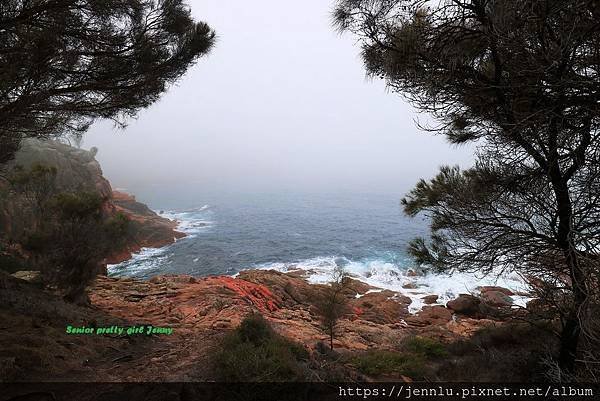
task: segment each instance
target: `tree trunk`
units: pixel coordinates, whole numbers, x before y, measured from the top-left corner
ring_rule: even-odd
[[[582,270],[574,248],[571,246],[569,250],[566,250],[566,258],[569,269],[572,291],[572,305],[563,324],[560,341],[560,349],[559,364],[562,369],[569,373],[574,371],[578,345],[581,332],[581,318],[579,314],[587,299],[587,294],[585,290],[585,275]]]
[[[575,365],[581,329],[581,323],[579,312],[587,301],[586,278],[578,257],[573,237],[572,222],[572,206],[567,184],[561,179],[552,181],[557,200],[558,212],[558,225],[557,236],[558,244],[562,251],[568,268],[572,294],[569,307],[563,320],[563,324],[560,340],[559,367],[567,373],[572,373],[575,369]]]
[[[580,334],[581,330],[580,320],[576,317],[570,317],[566,320],[561,333],[560,344],[559,365],[562,370],[568,373],[572,373],[575,369],[575,364]]]
[[[333,329],[331,329],[330,332],[330,347],[332,351],[334,349],[333,344],[333,339],[334,335],[333,333]]]

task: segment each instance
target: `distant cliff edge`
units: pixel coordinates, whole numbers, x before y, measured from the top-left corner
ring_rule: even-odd
[[[144,204],[137,201],[134,196],[113,190],[108,180],[104,177],[99,163],[95,158],[98,149],[85,150],[73,147],[61,142],[29,139],[24,141],[14,159],[3,168],[0,184],[0,194],[3,198],[0,204],[0,229],[8,236],[36,223],[33,216],[23,217],[23,213],[18,213],[31,195],[24,190],[16,192],[10,185],[7,178],[16,171],[28,171],[35,166],[42,166],[55,169],[55,176],[52,182],[52,188],[46,189],[55,193],[81,191],[94,192],[101,196],[104,201],[103,209],[107,218],[121,212],[130,220],[131,234],[124,247],[112,250],[106,257],[106,264],[118,263],[130,258],[132,253],[138,252],[142,247],[161,247],[171,244],[177,239],[186,235],[176,230],[178,223],[159,216]]]

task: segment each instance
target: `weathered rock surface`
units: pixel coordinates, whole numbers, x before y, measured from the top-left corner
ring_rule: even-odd
[[[196,336],[225,331],[235,328],[244,317],[251,313],[260,313],[267,318],[280,333],[313,349],[322,341],[327,341],[315,304],[327,286],[310,284],[299,273],[285,273],[263,270],[242,271],[237,277],[217,276],[198,278],[183,275],[154,277],[147,281],[99,277],[90,291],[93,305],[105,313],[142,324],[167,325],[175,328],[175,332],[183,336]],[[366,284],[353,280],[344,294],[347,300],[348,312],[338,323],[335,344],[338,348],[350,350],[365,350],[371,348],[393,348],[404,336],[435,331],[441,338],[450,339],[470,333],[487,321],[463,317],[458,324],[453,317],[454,310],[438,305],[426,306],[414,316],[409,314],[410,299],[394,291],[366,288]],[[469,311],[481,301],[463,297],[456,302],[449,302],[459,310]],[[356,292],[364,294],[357,298]]]
[[[121,213],[128,217],[133,232],[133,236],[123,249],[117,250],[107,258],[107,263],[112,264],[121,262],[130,258],[132,253],[137,253],[144,247],[157,248],[169,245],[179,238],[185,237],[184,233],[177,231],[177,222],[162,217],[158,215],[144,204],[137,201],[134,196],[118,191],[112,191],[112,195],[107,203],[107,208],[113,213]]]
[[[97,150],[90,151],[73,147],[57,141],[43,141],[35,139],[28,139],[23,141],[21,149],[15,154],[15,158],[5,166],[3,174],[10,175],[15,168],[20,167],[27,170],[36,165],[56,168],[56,175],[50,192],[55,193],[74,191],[96,192],[105,200],[104,209],[107,218],[120,212],[128,217],[132,226],[132,235],[126,244],[119,249],[115,249],[107,257],[107,263],[116,263],[129,259],[132,253],[138,252],[142,247],[163,247],[186,235],[176,231],[177,223],[159,216],[132,196],[121,192],[113,191],[110,184],[103,176],[101,168],[95,157]],[[34,216],[30,213],[23,213],[26,194],[12,193],[8,199],[0,204],[0,228],[4,233],[18,237],[25,227],[36,225]],[[7,182],[0,181],[0,191],[7,187]]]
[[[318,353],[319,343],[328,341],[315,308],[315,301],[328,286],[309,284],[300,273],[283,273],[274,271],[254,270],[242,272],[236,277],[218,276],[199,278],[184,275],[158,276],[146,281],[128,278],[111,278],[100,275],[89,289],[93,308],[81,308],[67,304],[26,281],[28,274],[17,275],[20,279],[0,273],[0,316],[6,324],[0,332],[0,348],[9,350],[0,355],[0,365],[5,362],[15,365],[8,372],[27,372],[29,378],[38,378],[116,381],[154,381],[210,380],[209,358],[210,350],[217,346],[224,334],[233,329],[250,313],[260,313],[269,321],[277,332],[303,345],[311,353]],[[426,306],[415,315],[408,314],[409,299],[396,292],[379,290],[353,280],[344,294],[349,306],[347,314],[341,318],[336,328],[335,346],[337,351],[349,352],[373,349],[395,349],[405,336],[424,335],[444,341],[451,341],[471,335],[484,326],[502,324],[496,320],[469,317],[440,305]],[[173,335],[128,337],[110,336],[69,336],[63,332],[68,324],[88,326],[133,325],[165,326],[173,328]],[[478,303],[463,295],[457,301],[448,303],[462,311]]]
[[[327,338],[314,307],[314,302],[325,286],[310,284],[300,277],[273,271],[254,270],[241,272],[237,278],[222,276],[195,278],[188,276],[161,276],[145,281],[99,277],[91,290],[91,298],[94,305],[105,312],[123,319],[136,321],[141,324],[168,325],[175,327],[177,333],[187,335],[205,333],[214,330],[228,330],[236,327],[245,316],[254,312],[261,313],[272,322],[275,328],[287,337],[312,347]],[[350,349],[365,349],[375,346],[390,346],[407,333],[399,324],[408,313],[407,307],[410,300],[392,292],[369,293],[358,300],[348,292],[349,314],[340,321],[336,343],[340,347]]]
[[[504,292],[493,290],[482,292],[480,297],[483,302],[488,305],[495,307],[510,307],[513,303],[513,299]]]
[[[458,298],[447,302],[447,307],[457,313],[462,314],[469,316],[477,315],[481,313],[480,307],[481,301],[480,299],[472,295],[466,294],[460,294]]]
[[[97,192],[104,197],[110,197],[112,191],[109,182],[103,177],[100,165],[95,158],[95,152],[73,147],[57,141],[43,141],[35,139],[25,139],[12,161],[7,164],[8,169],[18,166],[28,169],[36,164],[57,168],[56,183],[58,191],[76,190]]]
[[[412,316],[406,318],[405,320],[409,326],[422,327],[435,325],[436,326],[442,326],[451,321],[453,313],[451,310],[443,306],[435,305],[433,306],[424,306],[421,311]]]
[[[495,286],[483,286],[477,288],[481,294],[483,294],[487,292],[494,291],[502,293],[508,296],[512,296],[515,295],[513,291],[509,289],[503,287]]]
[[[422,297],[423,302],[426,304],[435,304],[438,300],[439,296],[437,295],[429,295]]]

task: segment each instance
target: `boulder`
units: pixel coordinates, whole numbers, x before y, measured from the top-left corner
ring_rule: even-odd
[[[500,291],[491,290],[491,291],[482,292],[481,296],[481,300],[486,304],[495,307],[509,307],[513,304],[513,300],[511,297]]]
[[[428,295],[421,298],[422,299],[424,303],[429,305],[431,304],[435,304],[438,300],[439,296],[437,295]]]
[[[481,313],[480,305],[482,300],[474,296],[467,294],[460,294],[458,298],[455,299],[448,302],[446,306],[453,311],[457,313],[462,314],[469,316],[477,315]]]
[[[358,315],[360,319],[378,324],[390,324],[398,322],[403,318],[409,316],[408,307],[411,303],[411,299],[405,296],[401,295],[389,290],[385,290],[378,292],[371,292],[358,299],[350,299],[350,306],[356,308],[355,312],[359,311]]]
[[[482,286],[477,288],[479,290],[481,294],[492,291],[500,292],[508,296],[512,296],[515,295],[513,291],[509,289],[503,287],[495,286]]]
[[[452,318],[452,311],[446,307],[438,305],[432,306],[425,306],[415,315],[405,318],[406,323],[410,326],[419,327],[434,325],[439,326],[444,325],[449,322]]]

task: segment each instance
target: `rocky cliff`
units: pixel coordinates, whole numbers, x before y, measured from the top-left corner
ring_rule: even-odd
[[[26,171],[37,165],[54,168],[56,172],[51,189],[53,193],[80,191],[97,192],[104,200],[104,208],[108,217],[120,212],[129,218],[131,226],[131,234],[125,246],[119,249],[115,249],[107,257],[107,263],[115,263],[128,259],[132,252],[137,252],[143,247],[160,247],[170,244],[185,234],[176,231],[177,223],[159,216],[143,204],[137,201],[133,196],[112,190],[110,183],[103,175],[100,165],[95,157],[97,151],[94,147],[89,151],[73,147],[57,141],[44,141],[29,139],[24,141],[20,150],[16,153],[15,158],[3,168],[2,176],[7,177],[20,168]],[[10,190],[7,180],[0,180],[0,190],[2,197],[0,204],[0,227],[3,233],[8,236],[21,231],[25,227],[36,224],[32,216],[21,213],[28,194]]]
[[[130,258],[132,253],[139,252],[143,247],[158,248],[171,244],[176,240],[185,236],[184,233],[177,231],[177,222],[162,217],[158,215],[144,204],[137,201],[134,196],[122,192],[112,191],[112,195],[107,203],[107,207],[114,213],[121,213],[128,217],[133,235],[126,248],[117,250],[107,258],[107,263],[112,264],[121,262]]]

